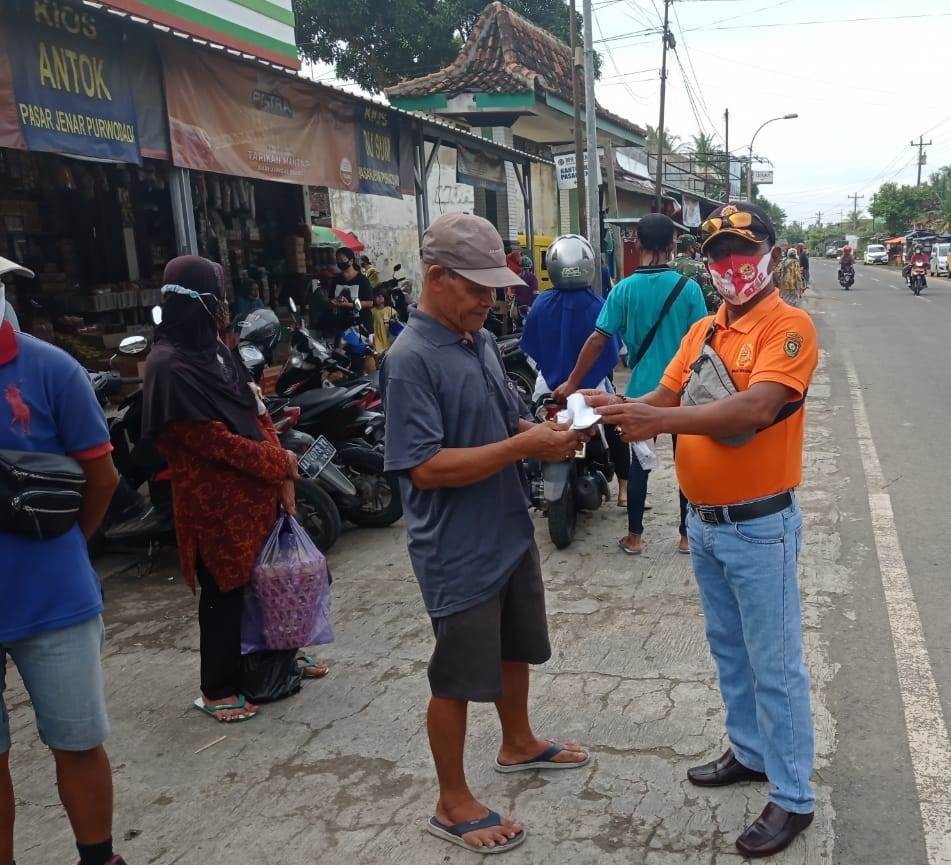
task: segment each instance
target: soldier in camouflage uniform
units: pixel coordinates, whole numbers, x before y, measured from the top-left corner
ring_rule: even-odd
[[[680,237],[678,247],[678,254],[671,263],[671,268],[676,271],[697,281],[701,287],[708,310],[713,313],[722,302],[712,283],[712,279],[702,259],[698,257],[698,242],[692,234],[685,234]]]

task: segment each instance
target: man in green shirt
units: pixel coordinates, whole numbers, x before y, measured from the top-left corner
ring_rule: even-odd
[[[708,314],[701,287],[694,279],[689,279],[666,311],[666,302],[676,289],[682,275],[668,265],[673,247],[674,223],[664,214],[650,214],[639,221],[637,228],[642,263],[632,275],[619,282],[608,296],[597,321],[595,330],[585,343],[574,369],[566,382],[556,389],[552,398],[562,401],[579,388],[582,380],[613,336],[620,334],[628,350],[628,364],[643,354],[632,370],[626,391],[627,398],[639,397],[656,389],[667,367],[692,324]],[[619,540],[619,547],[630,556],[642,553],[643,518],[649,474],[634,455],[628,480],[628,534]],[[685,524],[686,500],[680,495],[680,552],[689,553]],[[652,329],[653,338],[642,353],[641,348]]]

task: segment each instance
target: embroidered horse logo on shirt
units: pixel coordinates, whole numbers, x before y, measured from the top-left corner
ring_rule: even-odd
[[[5,398],[10,407],[13,417],[9,428],[19,431],[21,435],[28,436],[30,432],[31,412],[29,407],[23,399],[20,389],[15,384],[10,384],[6,387]]]

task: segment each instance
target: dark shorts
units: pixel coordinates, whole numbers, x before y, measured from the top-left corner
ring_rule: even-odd
[[[494,702],[502,696],[501,661],[542,664],[551,657],[545,608],[544,589],[537,546],[533,543],[499,592],[491,598],[466,610],[432,620],[437,642],[427,671],[433,696],[477,702]]]

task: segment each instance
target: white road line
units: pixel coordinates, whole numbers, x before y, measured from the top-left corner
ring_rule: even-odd
[[[927,851],[928,865],[949,865],[951,861],[951,792],[947,783],[951,775],[951,745],[923,632],[920,616],[901,549],[890,497],[885,490],[885,481],[872,436],[860,383],[851,359],[847,354],[844,359],[848,378],[853,413],[865,477],[873,531],[895,655],[908,739]]]
[[[881,280],[875,277],[871,277],[872,281],[873,281],[880,284]]]

